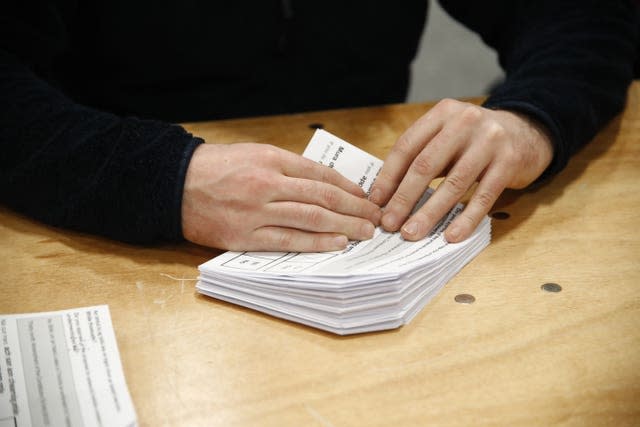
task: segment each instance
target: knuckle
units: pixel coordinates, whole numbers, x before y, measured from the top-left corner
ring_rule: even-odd
[[[339,197],[337,193],[334,189],[329,187],[322,190],[321,193],[321,199],[325,207],[331,210],[337,210],[339,203]]]
[[[300,180],[294,180],[294,187],[296,194],[315,194],[315,192],[319,191],[315,181],[302,179]]]
[[[529,161],[525,153],[521,150],[512,147],[505,151],[505,159],[508,164],[516,166],[520,168],[525,167]]]
[[[314,229],[318,228],[322,225],[323,217],[321,209],[316,207],[317,206],[310,205],[303,207],[304,211],[303,216],[306,224]]]
[[[325,165],[318,165],[322,167],[320,167],[320,180],[325,183],[332,182],[339,178],[336,175],[336,171],[333,169]],[[308,164],[308,169],[305,169],[305,172],[311,173],[315,166],[314,164]]]
[[[485,135],[487,139],[496,141],[503,140],[507,137],[507,132],[503,125],[495,121],[491,121],[486,124]]]
[[[472,125],[478,123],[482,118],[483,114],[479,107],[472,105],[466,105],[460,114],[460,118],[463,124],[468,125]]]
[[[377,188],[383,191],[390,191],[396,181],[393,175],[392,175],[387,171],[383,168],[375,180],[373,188]]]
[[[276,241],[277,239],[276,247],[284,249],[288,249],[292,247],[294,238],[293,234],[290,230],[283,229],[278,235]]]
[[[404,156],[409,155],[412,150],[412,143],[406,131],[398,139],[393,149],[398,153]]]
[[[275,147],[270,145],[266,145],[260,154],[259,159],[267,164],[278,164],[282,161],[280,151]]]
[[[459,108],[459,106],[461,102],[451,98],[445,98],[440,101],[437,104],[435,108],[441,109],[446,112],[449,112],[455,109]]]
[[[473,230],[477,224],[478,222],[474,217],[468,213],[465,209],[458,217],[458,224],[462,226],[464,229],[469,230]]]
[[[425,177],[431,177],[434,173],[434,167],[430,159],[426,155],[422,154],[415,158],[413,162],[411,167],[412,171],[418,175]]]
[[[486,191],[475,193],[474,197],[477,204],[483,211],[484,214],[489,211],[493,204],[495,199],[494,194]]]
[[[329,236],[322,234],[313,234],[310,238],[310,250],[315,251],[319,251],[321,252],[335,249],[332,245],[333,236]]]
[[[393,196],[392,199],[393,203],[404,207],[409,207],[413,205],[413,203],[410,198],[409,195],[401,191],[397,191]]]
[[[450,174],[446,177],[444,182],[445,186],[450,193],[455,194],[460,194],[465,193],[469,186],[469,179],[466,172],[461,172],[457,171]]]
[[[464,184],[462,178],[458,175],[453,174],[448,176],[445,180],[445,187],[450,193],[454,194],[458,194],[463,193],[466,189],[464,188]]]

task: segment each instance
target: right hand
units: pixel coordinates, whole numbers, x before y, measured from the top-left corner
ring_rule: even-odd
[[[362,189],[332,169],[275,146],[253,143],[227,144],[201,144],[194,153],[186,175],[182,204],[182,228],[185,239],[198,244],[229,250],[313,252],[339,250],[345,248],[349,240],[362,240],[371,238],[381,215],[381,208],[366,199]]]

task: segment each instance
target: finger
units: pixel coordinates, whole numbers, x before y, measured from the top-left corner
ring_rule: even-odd
[[[316,233],[289,228],[269,226],[260,228],[254,232],[251,241],[245,244],[244,247],[249,247],[255,251],[275,251],[298,252],[324,252],[344,249],[348,243],[348,239],[346,236],[334,233]]]
[[[432,229],[456,204],[473,184],[490,162],[491,156],[489,151],[476,148],[470,148],[453,167],[426,203],[403,225],[401,233],[404,238],[412,241],[421,239],[427,235]]]
[[[375,226],[369,221],[364,219],[337,213],[312,204],[299,203],[286,201],[270,203],[265,207],[263,223],[267,226],[273,226],[293,228],[305,231],[315,232],[334,233],[344,235],[351,240],[365,240],[373,237]]]
[[[348,179],[335,170],[325,165],[323,165],[290,152],[284,150],[283,155],[283,160],[281,164],[282,169],[282,173],[290,177],[297,178],[301,178],[323,182],[336,186],[358,197],[365,197],[365,193],[359,186]]]
[[[488,169],[480,181],[469,202],[465,208],[448,227],[445,233],[445,239],[449,242],[453,243],[463,241],[471,235],[485,216],[491,209],[497,199],[507,186],[508,176],[501,168],[495,166]]]
[[[345,191],[341,188],[334,185],[314,180],[284,177],[282,184],[277,186],[277,193],[274,194],[273,201],[291,201],[320,206],[334,212],[350,216],[366,219],[375,225],[379,224],[381,213],[380,207],[364,198],[361,198]]]
[[[381,222],[382,226],[389,231],[397,231],[411,213],[417,202],[424,193],[433,179],[443,174],[450,166],[458,154],[461,148],[465,146],[470,137],[473,128],[458,126],[454,123],[442,129],[424,149],[417,156],[386,207]],[[430,223],[433,219],[429,216],[418,224],[418,234],[415,239],[423,238],[427,231],[422,235],[419,231],[426,225],[422,223]]]
[[[438,133],[441,129],[443,124],[443,120],[438,114],[434,114],[432,110],[420,118],[411,126],[404,133],[393,146],[384,163],[372,187],[369,198],[373,202],[381,206],[386,205],[402,180],[413,161],[420,152]]]

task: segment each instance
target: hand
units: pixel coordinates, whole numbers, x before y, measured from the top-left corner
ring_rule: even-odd
[[[195,243],[228,250],[279,251],[294,251],[298,252],[338,250],[345,248],[349,240],[363,240],[373,237],[374,226],[379,224],[381,212],[379,207],[366,199],[361,189],[334,170],[285,150],[265,144],[244,143],[231,145],[215,144],[202,144],[194,153],[187,172],[182,205],[182,225],[184,238]]]
[[[414,241],[425,237],[438,222],[461,198],[475,182],[479,182],[463,212],[451,223],[445,232],[445,239],[450,242],[458,242],[468,238],[505,188],[523,189],[540,176],[552,160],[553,150],[550,140],[543,127],[524,115],[507,111],[495,111],[467,103],[448,99],[442,101],[419,119],[401,136],[392,149],[372,189],[370,199],[381,206],[386,205],[381,222],[383,228],[389,231],[397,231],[402,226],[401,234],[405,239]],[[433,179],[440,176],[446,176],[429,200],[407,220],[413,208]]]

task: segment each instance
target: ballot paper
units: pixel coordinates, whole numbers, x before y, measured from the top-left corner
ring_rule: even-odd
[[[61,311],[11,315],[0,315],[0,337],[2,348],[0,359],[0,427],[61,426],[114,426],[131,427],[137,425],[136,414],[125,382],[109,311],[107,306],[94,306]]]
[[[465,207],[458,203],[434,228],[424,239],[414,242],[404,240],[399,233],[387,232],[378,227],[371,240],[350,242],[345,250],[320,253],[264,252],[227,252],[199,266],[200,275],[196,287],[200,293],[286,319],[342,335],[397,328],[409,322],[438,292],[444,285],[485,247],[489,244],[491,236],[491,222],[486,215],[469,239],[459,243],[448,243],[444,238],[443,231]],[[306,157],[333,168],[360,186],[367,194],[383,164],[380,159],[323,130],[317,130],[303,154]],[[416,209],[423,205],[433,192],[430,188],[417,204]]]

